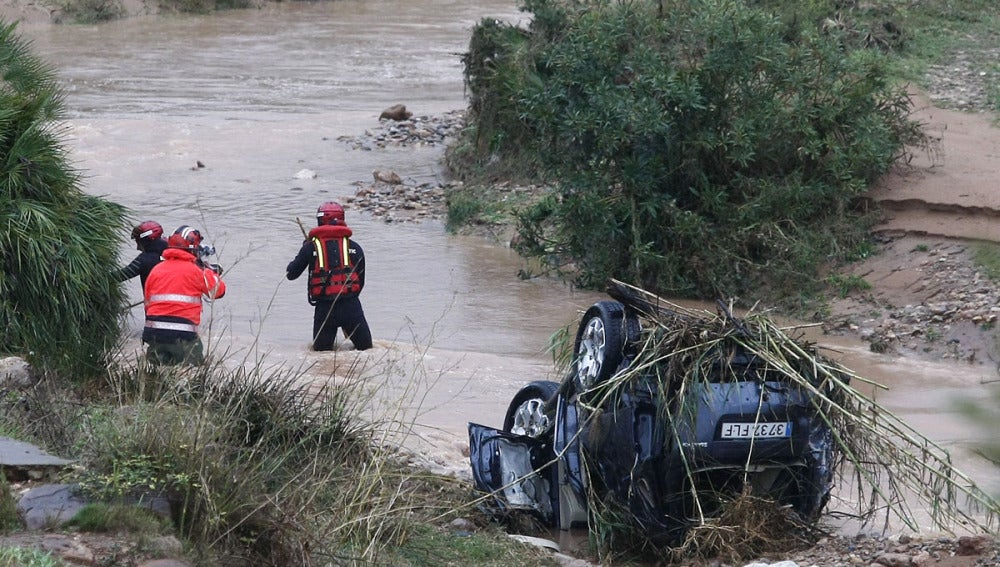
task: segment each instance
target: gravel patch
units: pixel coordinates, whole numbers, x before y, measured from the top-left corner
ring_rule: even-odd
[[[1000,67],[997,63],[1000,59],[1000,48],[975,50],[961,50],[956,52],[949,62],[929,67],[924,78],[928,96],[937,107],[973,112],[989,112],[997,110],[991,98],[996,99],[1000,94],[996,85],[1000,79]]]
[[[461,182],[453,181],[435,182],[420,182],[407,178],[403,178],[391,170],[375,170],[372,180],[357,181],[355,194],[347,199],[348,204],[388,223],[406,223],[430,220],[444,220],[447,215],[446,195],[449,190],[461,186]],[[420,116],[401,121],[383,119],[377,128],[370,129],[357,136],[341,136],[337,140],[358,151],[369,151],[445,145],[458,135],[465,123],[465,111],[453,111],[439,116]]]
[[[918,237],[889,238],[883,245],[883,250],[865,261],[849,267],[848,273],[862,278],[873,286],[870,290],[855,293],[848,297],[831,299],[831,313],[822,319],[824,332],[837,335],[854,334],[868,343],[873,352],[891,353],[929,360],[952,360],[963,363],[996,364],[1000,357],[998,336],[995,329],[1000,312],[1000,285],[985,274],[974,261],[972,245],[963,241],[923,239]]]

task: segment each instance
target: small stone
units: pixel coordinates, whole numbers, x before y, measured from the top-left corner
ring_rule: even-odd
[[[911,564],[915,567],[925,567],[931,565],[934,561],[931,555],[926,551],[922,551],[911,557]]]
[[[885,553],[875,559],[875,564],[887,567],[910,567],[910,557],[908,554],[900,553]]]
[[[453,531],[457,531],[472,532],[476,531],[476,525],[471,521],[465,518],[457,518],[448,523],[448,528]]]
[[[977,536],[963,536],[959,538],[958,543],[957,555],[964,556],[978,555],[986,552],[990,547],[996,543],[990,536],[982,535]]]
[[[10,385],[19,388],[27,387],[33,384],[33,380],[31,368],[27,361],[19,357],[13,356],[11,357],[0,358],[0,386]]]

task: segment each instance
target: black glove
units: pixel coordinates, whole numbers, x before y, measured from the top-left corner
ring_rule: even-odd
[[[213,271],[219,276],[222,276],[223,272],[223,268],[218,264],[212,263],[214,264],[209,264],[207,267]]]

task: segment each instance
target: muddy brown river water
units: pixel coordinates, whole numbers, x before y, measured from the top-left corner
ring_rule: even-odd
[[[370,351],[315,354],[307,349],[312,317],[302,281],[286,282],[283,271],[302,241],[296,217],[308,222],[321,202],[353,196],[354,182],[370,180],[373,169],[391,169],[406,179],[429,180],[442,177],[440,146],[360,152],[336,140],[377,126],[380,111],[401,102],[417,115],[434,115],[465,107],[460,58],[473,25],[483,17],[524,20],[514,2],[495,0],[347,0],[334,2],[280,2],[261,9],[218,13],[208,16],[135,18],[96,26],[21,27],[37,54],[55,68],[66,92],[66,132],[72,160],[83,173],[85,190],[129,206],[136,220],[155,219],[169,231],[182,223],[197,226],[217,248],[230,292],[211,308],[210,344],[234,359],[297,366],[318,379],[342,379],[351,363],[358,361],[377,406],[412,427],[414,444],[425,459],[445,469],[464,471],[465,425],[470,420],[499,426],[510,397],[527,381],[555,377],[546,347],[549,335],[574,321],[601,293],[578,291],[552,280],[521,281],[516,274],[522,263],[511,251],[476,238],[448,235],[440,223],[389,224],[349,208],[347,219],[368,257],[368,280],[362,299],[377,345]],[[861,343],[817,337],[847,366],[890,387],[878,398],[926,435],[956,450],[957,459],[980,483],[996,485],[997,469],[974,459],[966,449],[980,437],[951,406],[951,399],[980,387],[993,368],[915,363],[870,353]],[[131,336],[137,335],[143,313],[136,307],[127,322]],[[133,301],[141,299],[138,280],[127,283]],[[123,233],[122,262],[134,254]],[[307,168],[315,177],[296,177]]]

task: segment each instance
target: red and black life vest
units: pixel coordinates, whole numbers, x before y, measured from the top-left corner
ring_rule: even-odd
[[[361,289],[360,279],[351,258],[349,238],[352,234],[351,228],[341,225],[323,225],[312,229],[308,235],[314,247],[314,255],[309,275],[308,286],[308,298],[311,303],[330,300],[342,294],[360,293]]]

